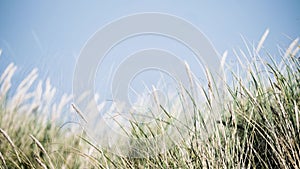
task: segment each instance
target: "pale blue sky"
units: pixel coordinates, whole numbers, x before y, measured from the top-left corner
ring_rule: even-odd
[[[15,62],[19,68],[17,80],[26,75],[34,66],[39,68],[41,78],[50,77],[54,85],[59,89],[59,93],[67,92],[71,92],[72,84],[72,77],[76,60],[81,49],[90,36],[106,24],[123,16],[141,12],[160,12],[167,13],[178,16],[187,20],[199,28],[211,41],[220,54],[229,49],[229,55],[232,55],[231,49],[235,47],[243,47],[244,45],[240,36],[241,34],[249,40],[254,42],[258,41],[266,29],[270,28],[270,33],[266,43],[267,47],[271,50],[271,53],[278,53],[275,44],[286,45],[290,42],[289,38],[294,39],[299,36],[300,26],[300,0],[279,0],[275,1],[267,0],[235,0],[219,1],[213,0],[209,1],[195,0],[186,1],[180,0],[166,0],[162,1],[156,0],[149,1],[133,0],[111,1],[75,1],[67,0],[61,1],[57,0],[53,1],[8,1],[0,0],[0,47],[3,51],[0,61],[0,72],[4,69],[8,63]],[[137,46],[146,47],[147,44],[136,44]],[[133,40],[130,45],[135,45]],[[168,46],[161,46],[167,48]]]

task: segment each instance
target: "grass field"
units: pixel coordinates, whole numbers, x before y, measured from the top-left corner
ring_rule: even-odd
[[[10,64],[0,76],[0,169],[13,168],[300,168],[300,124],[299,120],[300,94],[300,65],[299,53],[300,47],[297,40],[293,41],[289,47],[280,56],[280,61],[276,60],[265,51],[260,49],[264,40],[263,38],[257,47],[249,47],[247,52],[236,51],[238,65],[227,65],[224,57],[224,68],[228,79],[234,79],[226,82],[226,93],[222,102],[223,112],[221,120],[215,121],[216,130],[205,139],[199,139],[199,132],[195,127],[190,130],[188,137],[168,150],[155,156],[140,158],[120,157],[101,149],[90,142],[84,132],[73,132],[77,129],[62,123],[68,121],[66,114],[74,115],[74,111],[69,110],[71,97],[67,95],[62,96],[61,101],[56,104],[54,100],[55,90],[51,85],[49,79],[44,83],[36,81],[38,77],[37,70],[33,70],[18,86],[14,92],[11,88],[12,78],[17,68],[14,64]],[[134,133],[136,137],[146,137],[137,125],[139,132]],[[193,109],[196,113],[200,111],[200,105],[194,102]],[[206,97],[206,103],[209,114],[210,97]],[[195,85],[194,90],[203,90]],[[37,84],[33,89],[33,83]]]

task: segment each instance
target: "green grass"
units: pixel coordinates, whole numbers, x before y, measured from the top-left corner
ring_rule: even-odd
[[[95,146],[83,132],[71,132],[77,129],[62,123],[62,118],[70,99],[66,94],[59,104],[52,103],[52,97],[55,91],[48,82],[32,90],[32,82],[36,80],[37,74],[34,70],[20,85],[14,94],[10,94],[11,77],[16,69],[15,65],[10,65],[2,75],[0,81],[1,92],[0,101],[0,168],[140,168],[300,168],[300,125],[299,121],[300,91],[300,68],[297,41],[294,41],[288,49],[286,55],[281,57],[280,64],[273,60],[271,56],[265,56],[268,62],[264,61],[261,52],[249,50],[247,58],[253,58],[253,61],[242,62],[239,66],[241,70],[237,71],[236,67],[225,66],[224,69],[230,68],[232,82],[227,82],[225,95],[222,101],[223,113],[221,119],[214,123],[216,130],[203,140],[200,136],[204,131],[199,129],[196,125],[187,126],[188,134],[181,142],[177,143],[165,152],[143,158],[121,157]],[[195,115],[193,121],[201,121],[201,111],[210,112],[211,98],[208,90],[204,90],[207,95],[206,105],[207,109],[200,109],[200,103],[189,93],[183,90],[180,94],[192,103],[192,108],[184,111],[192,111]],[[147,138],[156,132],[154,127],[142,126],[138,123],[132,122],[132,135],[137,138]],[[171,123],[173,117],[169,116],[169,112],[162,107],[160,107],[167,115]],[[195,92],[200,92],[204,88],[194,87]],[[207,125],[203,121],[200,125]],[[238,55],[243,56],[243,51]],[[70,115],[75,115],[69,110]]]

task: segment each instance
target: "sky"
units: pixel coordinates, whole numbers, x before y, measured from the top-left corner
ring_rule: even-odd
[[[300,0],[279,0],[275,1],[267,0],[263,1],[259,0],[237,0],[217,1],[191,0],[187,1],[179,0],[155,0],[149,1],[133,0],[111,1],[75,1],[71,0],[35,1],[31,0],[25,1],[8,1],[0,0],[0,49],[2,49],[2,54],[0,57],[0,71],[1,73],[10,62],[14,62],[19,68],[16,74],[15,80],[18,81],[24,77],[36,66],[39,70],[39,75],[40,79],[44,79],[49,76],[53,85],[58,89],[58,93],[70,93],[72,89],[72,83],[75,66],[81,50],[86,43],[93,34],[109,23],[122,17],[138,13],[151,12],[156,12],[170,14],[182,18],[196,26],[210,41],[214,46],[217,52],[221,54],[228,49],[229,59],[233,48],[245,48],[244,44],[242,40],[241,35],[251,42],[257,43],[267,28],[271,31],[265,43],[265,47],[275,56],[279,53],[276,44],[285,47],[294,39],[299,37],[300,25]],[[116,47],[108,56],[104,64],[107,69],[114,66],[119,62],[127,55],[137,50],[145,48],[153,47],[173,50],[174,53],[180,53],[183,55],[188,55],[189,51],[169,39],[163,37],[151,36],[144,36],[131,39]],[[101,80],[106,71],[105,70],[96,75]]]

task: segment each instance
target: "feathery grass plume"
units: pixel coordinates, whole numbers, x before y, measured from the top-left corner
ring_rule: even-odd
[[[298,48],[297,46],[299,39],[300,38],[296,38],[289,46],[285,53],[283,58],[285,58],[289,57],[292,53],[292,52],[295,47]]]
[[[294,50],[292,53],[292,57],[296,57],[297,54],[299,54],[300,46],[299,44]],[[298,58],[299,60],[299,57]]]
[[[7,95],[7,93],[11,87],[12,83],[11,85],[11,80],[13,75],[17,68],[12,62],[11,65],[10,63],[2,74],[0,78],[0,86],[1,84],[0,93],[0,100],[2,103]]]
[[[22,81],[21,82],[18,86],[15,93],[10,100],[9,104],[11,104],[7,107],[12,108],[8,111],[12,112],[16,110],[13,109],[18,108],[22,105],[22,103],[26,102],[27,99],[28,101],[31,97],[32,99],[32,95],[33,94],[29,93],[29,90],[32,85],[37,78],[38,77],[37,70],[38,69],[33,69],[27,77]]]
[[[258,44],[256,48],[256,53],[257,55],[260,51],[260,50],[262,47],[269,33],[269,29],[267,29],[261,38],[261,39]]]
[[[72,98],[72,96],[70,95],[64,94],[61,98],[58,105],[56,107],[56,104],[53,105],[51,115],[51,121],[53,121],[53,122],[58,120],[61,116],[61,114],[66,105],[69,104]]]

